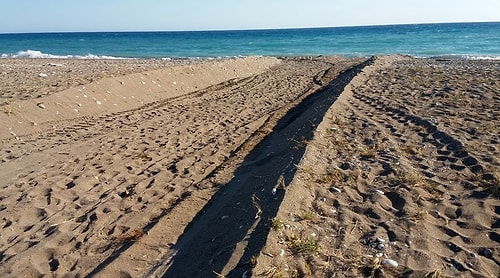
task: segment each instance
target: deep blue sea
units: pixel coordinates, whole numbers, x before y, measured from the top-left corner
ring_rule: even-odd
[[[254,55],[265,56],[300,56],[319,55],[366,56],[390,54],[403,54],[421,57],[454,57],[460,59],[500,59],[500,22],[495,23],[460,23],[397,25],[375,26],[263,30],[223,31],[133,32],[52,33],[14,34],[0,34],[0,57],[7,58],[43,57],[48,58],[192,58],[248,56]]]

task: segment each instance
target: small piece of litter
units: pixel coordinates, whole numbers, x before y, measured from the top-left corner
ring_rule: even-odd
[[[334,187],[332,186],[330,191],[334,191],[340,193],[342,192],[341,189],[340,189],[336,187]]]
[[[383,259],[381,262],[382,265],[390,267],[394,267],[394,268],[398,267],[399,264],[395,261],[390,259]]]

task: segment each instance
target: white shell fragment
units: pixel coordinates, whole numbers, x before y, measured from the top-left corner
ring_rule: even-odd
[[[331,190],[338,192],[339,193],[343,192],[340,190],[342,189],[340,189],[336,187],[333,187],[332,185]]]
[[[390,259],[383,259],[381,262],[382,265],[389,267],[394,267],[394,268],[398,267],[399,264],[395,261]]]
[[[42,109],[45,109],[46,108],[43,103],[37,103],[37,106]]]

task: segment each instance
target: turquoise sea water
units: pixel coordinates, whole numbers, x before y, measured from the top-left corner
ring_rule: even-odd
[[[232,31],[140,32],[53,33],[27,34],[0,34],[0,57],[9,58],[37,57],[82,58],[182,58],[244,56],[256,55],[271,56],[339,55],[346,56],[365,56],[389,54],[403,54],[421,57],[453,57],[463,59],[500,59],[500,22],[495,23],[461,23],[400,25],[324,28]]]

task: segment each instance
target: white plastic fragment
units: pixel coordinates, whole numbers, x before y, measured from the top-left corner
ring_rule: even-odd
[[[37,106],[42,109],[45,109],[46,108],[43,103],[37,103]]]
[[[40,77],[44,78],[48,77],[48,75],[44,73],[40,73],[39,76]]]
[[[395,261],[390,259],[383,259],[381,262],[382,265],[389,267],[394,267],[394,268],[398,267],[399,264]]]
[[[384,192],[380,190],[376,189],[374,191],[379,194],[384,195]]]

